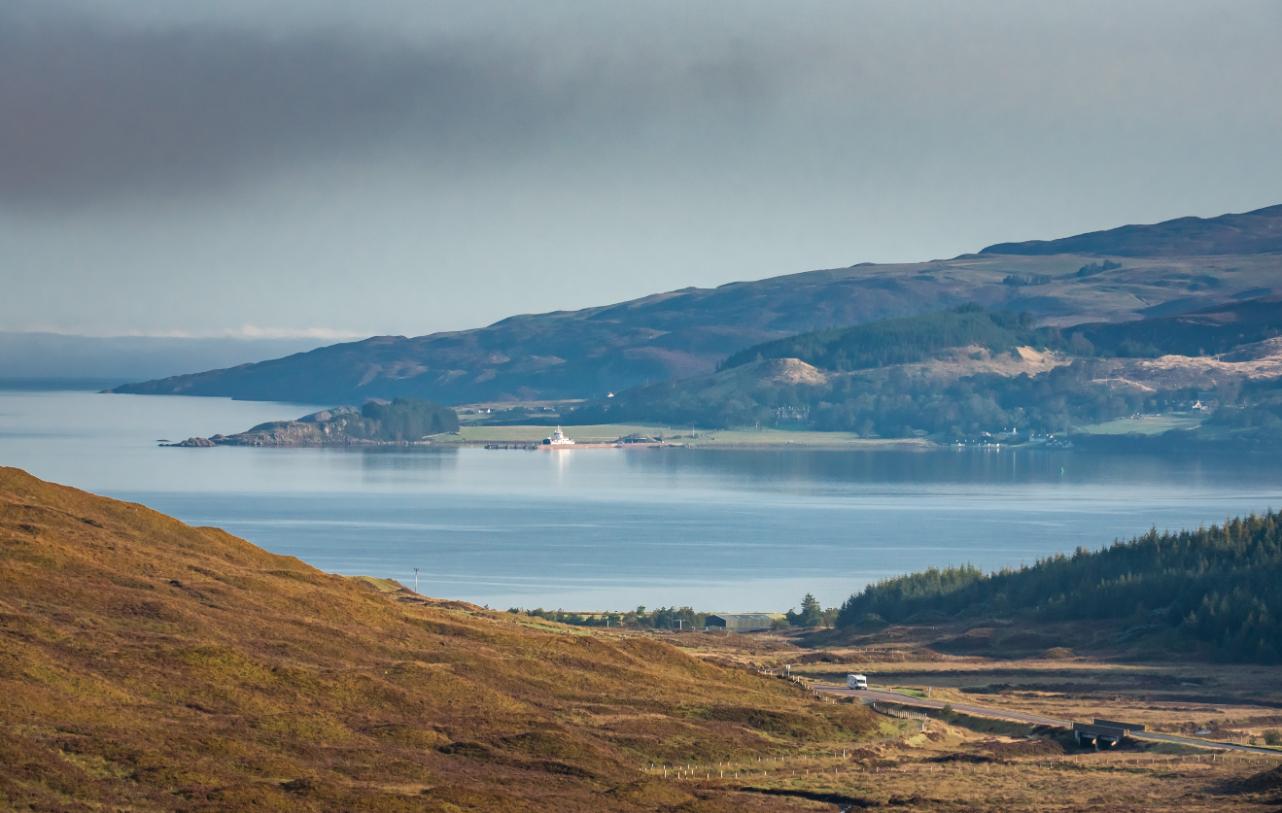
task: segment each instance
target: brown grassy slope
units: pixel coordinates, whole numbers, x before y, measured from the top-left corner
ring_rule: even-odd
[[[745,810],[781,808],[786,800],[739,796],[723,790],[688,792],[643,776],[642,763],[734,759],[861,737],[875,725],[863,709],[819,704],[785,683],[698,661],[665,644],[641,638],[597,638],[554,625],[536,627],[507,614],[429,607],[264,551],[215,528],[193,528],[149,509],[42,482],[16,469],[0,468],[0,767],[0,809],[265,810]]]

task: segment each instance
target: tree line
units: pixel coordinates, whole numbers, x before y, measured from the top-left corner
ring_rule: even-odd
[[[1072,426],[1106,422],[1140,412],[1163,412],[1171,401],[1196,399],[1196,392],[1143,393],[1115,389],[1097,380],[1099,360],[1114,357],[1151,357],[1170,352],[1196,356],[1210,349],[1218,352],[1278,334],[1272,325],[1282,321],[1282,303],[1253,300],[1220,307],[1234,311],[1235,319],[1188,320],[1182,317],[1166,317],[1121,324],[1088,324],[1066,329],[1035,327],[1032,315],[988,310],[973,304],[917,316],[886,320],[849,328],[817,331],[761,344],[730,356],[718,368],[723,371],[772,359],[796,358],[824,370],[848,373],[821,385],[785,384],[764,376],[732,388],[671,380],[633,388],[606,403],[589,404],[564,420],[576,423],[658,422],[714,428],[775,425],[802,411],[816,429],[890,438],[930,435],[959,438],[1004,428],[1027,432],[1064,433]],[[1019,347],[1061,351],[1075,359],[1039,375],[981,373],[946,382],[905,370],[901,365],[923,360],[955,347],[981,347],[994,356],[1017,353]],[[1273,406],[1243,413],[1226,413],[1220,421],[1236,421],[1235,434],[1263,443],[1281,437],[1282,407]]]
[[[688,606],[661,607],[651,610],[643,605],[632,611],[622,612],[578,613],[556,610],[509,608],[509,613],[578,626],[595,627],[699,630],[705,627],[710,613],[699,612]],[[773,628],[830,626],[836,621],[838,608],[824,609],[812,594],[807,593],[802,600],[799,611],[794,607],[786,612],[783,619],[777,619]]]
[[[427,436],[450,432],[457,432],[459,428],[457,413],[452,409],[433,402],[421,399],[399,397],[388,403],[369,401],[361,408],[361,421],[347,423],[346,432],[354,437],[386,441],[417,441]]]
[[[1117,390],[1095,383],[1097,360],[1081,359],[1033,377],[1025,373],[1014,377],[990,373],[962,377],[950,383],[912,374],[898,367],[841,377],[822,385],[764,384],[730,393],[683,387],[675,383],[654,384],[627,392],[612,405],[581,410],[581,422],[652,422],[720,428],[778,424],[781,411],[807,409],[810,423],[819,430],[853,432],[865,437],[897,438],[932,434],[959,438],[1006,427],[1024,432],[1064,433],[1070,426],[1105,422],[1143,411],[1161,411],[1163,399],[1172,397]]]
[[[1079,548],[1070,555],[1058,554],[1038,561],[1035,565],[984,573],[971,566],[936,568],[872,584],[846,601],[838,612],[837,625],[844,628],[879,622],[915,624],[951,618],[1017,618],[1040,621],[1108,620],[1127,626],[1118,643],[1156,636],[1195,645],[1221,660],[1272,664],[1282,662],[1282,516],[1271,510],[1264,514],[1232,519],[1222,525],[1170,533],[1150,532],[1094,552]]]
[[[776,358],[796,358],[821,369],[843,372],[912,363],[926,359],[944,349],[974,345],[999,353],[1024,345],[1043,345],[1051,333],[1035,329],[1035,317],[1027,312],[1019,314],[1008,311],[990,311],[975,303],[956,308],[910,317],[883,320],[854,327],[816,331],[757,345],[731,355],[717,368],[723,370],[760,360]]]
[[[669,629],[683,629],[688,630],[701,629],[706,625],[707,613],[698,612],[687,606],[660,607],[650,611],[642,604],[634,610],[625,612],[579,613],[556,610],[509,608],[508,613],[528,616],[571,625],[589,627]]]

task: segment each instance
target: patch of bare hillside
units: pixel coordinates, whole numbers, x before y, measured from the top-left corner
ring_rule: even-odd
[[[1101,359],[1092,361],[1097,365],[1095,382],[1147,392],[1157,392],[1194,388],[1213,390],[1229,381],[1260,380],[1282,378],[1282,337],[1245,346],[1220,357],[1168,355],[1153,359]],[[985,374],[1013,377],[1023,374],[1035,376],[1078,360],[1073,356],[1057,351],[1038,351],[1031,347],[1021,347],[1010,353],[993,353],[981,346],[952,349],[931,360],[898,366],[905,373],[944,383],[950,383],[964,377]],[[887,370],[851,372],[852,377],[885,375]]]
[[[1213,390],[1229,381],[1264,380],[1282,377],[1282,339],[1272,339],[1245,346],[1221,357],[1196,357],[1169,355],[1153,359],[1117,359],[1103,362],[1102,374],[1097,380],[1119,386],[1126,386],[1147,392],[1194,388]]]
[[[904,372],[914,375],[923,375],[933,380],[949,382],[968,376],[983,374],[993,374],[1012,377],[1024,374],[1034,376],[1048,371],[1056,367],[1072,363],[1076,359],[1064,353],[1055,351],[1039,351],[1031,347],[1020,347],[1010,353],[994,353],[986,348],[975,346],[968,346],[944,351],[936,359],[900,366]]]
[[[768,388],[803,385],[816,386],[827,383],[831,375],[807,363],[795,358],[765,360],[732,368],[716,373],[700,376],[680,382],[677,386],[686,391],[697,392],[700,397],[711,400],[721,400],[742,393],[754,393]]]

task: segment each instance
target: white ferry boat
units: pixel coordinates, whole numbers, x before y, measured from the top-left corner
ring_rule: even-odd
[[[575,441],[567,437],[558,426],[554,432],[550,437],[544,439],[543,445],[558,446],[571,445],[575,444]]]

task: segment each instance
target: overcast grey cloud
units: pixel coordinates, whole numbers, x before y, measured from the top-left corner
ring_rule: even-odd
[[[0,328],[102,333],[287,334],[292,331],[417,334],[484,324],[514,313],[598,304],[667,289],[872,261],[918,260],[970,251],[992,242],[1043,237],[1190,214],[1212,215],[1282,202],[1282,3],[985,3],[548,3],[82,2],[6,3],[0,11],[0,255],[11,294],[0,305]]]
[[[293,30],[235,19],[197,25],[160,17],[148,26],[56,9],[49,12],[0,13],[0,109],[7,111],[0,129],[0,194],[11,207],[77,207],[141,193],[207,194],[259,174],[335,159],[389,155],[424,164],[510,165],[565,139],[579,147],[640,140],[637,135],[653,117],[690,118],[693,126],[760,126],[750,112],[776,103],[801,83],[791,56],[734,41],[706,42],[688,51],[673,48],[665,36],[629,43],[579,41],[563,32],[560,42],[517,36],[508,19],[494,30],[446,31],[411,39],[375,29],[340,31],[336,23]]]

